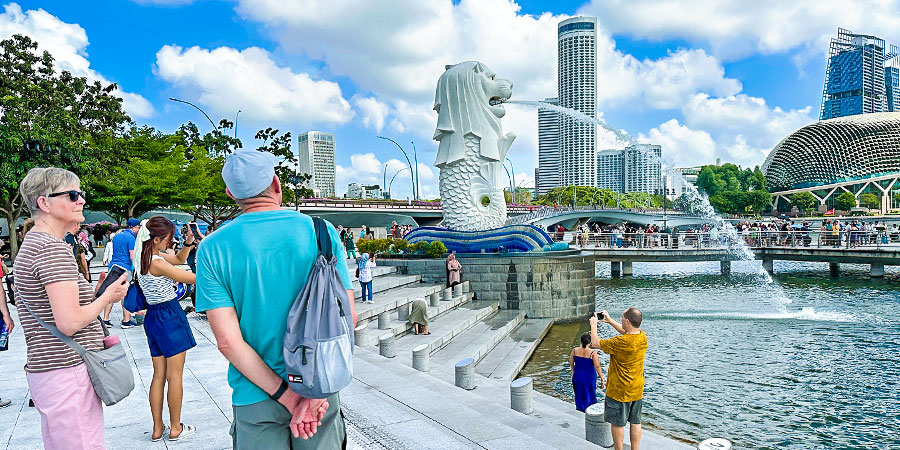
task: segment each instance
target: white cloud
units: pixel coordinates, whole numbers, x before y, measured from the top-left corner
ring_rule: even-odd
[[[352,99],[353,103],[361,113],[361,118],[363,125],[367,128],[373,128],[380,133],[385,125],[386,118],[389,112],[389,106],[385,103],[373,97],[364,97],[356,95]]]
[[[578,12],[597,16],[604,27],[615,33],[653,40],[683,39],[708,43],[714,54],[727,59],[732,59],[756,53],[770,54],[783,52],[797,48],[820,55],[828,51],[828,40],[835,34],[839,26],[863,33],[876,35],[892,42],[900,42],[900,5],[890,0],[862,0],[849,3],[842,0],[799,0],[788,2],[773,0],[761,0],[750,5],[744,0],[723,0],[712,2],[699,2],[688,0],[593,0]]]
[[[226,46],[210,50],[194,47],[184,49],[178,46],[166,45],[156,53],[156,71],[159,77],[188,92],[195,92],[199,102],[210,107],[216,114],[229,115],[240,108],[245,115],[257,120],[300,121],[323,124],[342,124],[351,119],[354,114],[349,102],[343,98],[340,86],[332,81],[313,79],[308,73],[294,73],[289,68],[277,66],[266,50],[256,47],[250,47],[240,51]]]
[[[759,165],[768,153],[781,139],[801,127],[815,121],[811,106],[786,111],[779,107],[769,108],[764,99],[743,94],[721,97],[711,97],[704,93],[694,95],[682,108],[685,124],[681,124],[674,118],[650,130],[649,134],[640,136],[640,141],[663,145],[664,158],[679,166],[713,163],[716,157],[747,166]]]
[[[5,39],[15,34],[27,35],[39,44],[38,51],[48,51],[53,55],[56,71],[66,70],[74,75],[107,84],[112,83],[102,75],[91,68],[86,49],[89,43],[86,32],[80,25],[67,23],[42,9],[24,11],[17,3],[10,3],[4,7],[4,12],[0,14],[0,39]],[[123,91],[120,86],[113,94],[123,99],[124,109],[133,119],[146,118],[154,115],[154,107],[141,95]]]

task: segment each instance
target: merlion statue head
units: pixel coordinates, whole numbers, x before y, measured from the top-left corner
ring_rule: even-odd
[[[438,81],[435,98],[434,109],[438,114],[437,126],[433,138],[440,142],[435,166],[439,167],[464,158],[464,136],[471,134],[480,138],[481,156],[494,161],[503,161],[512,141],[506,142],[502,130],[500,120],[506,113],[502,103],[512,96],[512,83],[499,77],[482,62],[468,61],[453,65],[448,65]]]

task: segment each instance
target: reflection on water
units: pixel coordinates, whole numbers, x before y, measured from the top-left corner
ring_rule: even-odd
[[[609,279],[609,264],[598,264],[597,308],[609,310],[617,318],[628,305],[642,308],[649,345],[645,365],[646,379],[644,421],[674,437],[695,442],[716,435],[734,440],[737,448],[779,449],[836,448],[845,449],[900,448],[900,290],[900,273],[893,267],[885,279],[869,279],[866,266],[842,265],[841,277],[829,278],[827,264],[776,262],[776,285],[767,284],[758,273],[759,262],[734,263],[732,277],[719,276],[717,263],[636,264],[633,278]],[[587,326],[587,321],[554,326],[521,374],[533,377],[538,390],[573,402],[568,356]],[[614,335],[611,327],[601,324],[601,338]],[[608,358],[602,357],[604,371],[608,370]]]

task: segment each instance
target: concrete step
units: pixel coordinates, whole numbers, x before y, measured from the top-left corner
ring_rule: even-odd
[[[458,361],[465,358],[471,358],[477,363],[525,319],[525,311],[513,310],[502,310],[495,313],[473,326],[465,332],[453,338],[451,342],[442,349],[431,355],[431,364],[436,366],[443,365],[453,365]]]
[[[341,392],[341,402],[353,410],[364,411],[377,423],[371,427],[399,436],[404,436],[403,444],[411,448],[444,449],[449,448],[508,449],[589,449],[600,448],[566,431],[562,426],[574,426],[574,423],[564,425],[552,424],[538,416],[519,413],[510,408],[508,394],[503,402],[487,402],[475,391],[464,390],[400,363],[394,358],[389,360],[368,349],[361,349],[355,353],[354,370],[354,382],[351,387]]]
[[[396,288],[419,283],[421,279],[421,275],[406,275],[393,274],[389,275],[383,275],[373,279],[373,287],[374,297],[386,291]],[[361,287],[358,281],[353,281],[354,294],[356,299],[360,299],[361,293]]]
[[[357,316],[359,322],[363,322],[371,319],[375,319],[381,312],[388,311],[393,311],[402,306],[409,303],[418,298],[426,297],[431,294],[439,291],[443,288],[438,285],[433,285],[418,283],[390,289],[385,291],[380,295],[375,295],[373,299],[375,303],[371,304],[361,302],[358,295],[355,297],[357,301],[356,306]],[[378,283],[379,279],[374,282]]]
[[[398,358],[411,364],[411,357],[412,349],[422,344],[429,345],[431,355],[450,343],[454,337],[461,334],[499,309],[499,302],[477,301],[471,301],[463,304],[441,317],[439,321],[432,322],[429,326],[430,335],[419,335],[409,334],[398,339],[396,343]]]
[[[377,314],[369,318],[368,322],[372,336],[379,336],[391,331],[395,336],[400,337],[413,332],[411,323],[407,321],[400,321],[395,312],[397,308],[393,308],[391,316],[390,328],[381,330],[377,328]],[[438,307],[427,306],[429,321],[432,323],[450,312],[471,301],[471,294],[465,294],[450,301],[441,301]],[[370,346],[377,346],[377,339],[370,339]],[[364,322],[361,318],[357,324]],[[435,287],[440,288],[440,286]]]
[[[553,323],[553,319],[526,319],[520,324],[476,365],[476,374],[502,381],[513,381],[521,370],[548,331]]]

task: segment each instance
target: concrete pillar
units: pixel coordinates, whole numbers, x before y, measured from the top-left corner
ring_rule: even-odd
[[[428,344],[421,344],[413,349],[412,356],[412,364],[415,369],[426,373],[429,369],[430,352]]]
[[[398,320],[402,322],[404,322],[408,321],[408,316],[409,318],[411,304],[410,303],[406,303],[398,308]]]
[[[622,264],[622,275],[625,276],[632,276],[633,274],[633,263],[630,261],[623,261]]]
[[[604,421],[604,402],[600,402],[589,406],[585,412],[585,439],[590,442],[608,448],[613,446],[613,442],[611,434],[610,424]]]
[[[511,382],[510,387],[510,400],[512,409],[521,413],[530,414],[533,412],[533,402],[532,398],[533,384],[532,378],[528,377],[522,377]]]
[[[453,293],[451,288],[447,288],[442,291],[442,300],[445,301],[451,301],[453,297]]]
[[[885,273],[885,269],[884,264],[880,263],[872,263],[870,266],[870,277],[884,277]]]
[[[460,284],[456,284],[458,285],[453,286],[452,291],[453,297],[458,297],[462,296],[463,292],[462,285]]]
[[[455,364],[455,386],[468,390],[472,390],[476,387],[474,381],[475,373],[474,369],[475,365],[473,358],[465,358]]]
[[[731,261],[720,261],[720,270],[722,275],[726,275],[726,276],[731,274]]]
[[[465,293],[469,293],[471,290],[470,282],[468,281],[463,281],[462,284],[462,292]]]
[[[621,276],[621,271],[622,263],[619,261],[611,261],[611,276],[617,278]]]
[[[829,264],[829,268],[830,276],[835,277],[839,276],[839,263],[834,262],[830,262]]]
[[[379,351],[380,355],[388,358],[392,358],[396,356],[396,352],[395,337],[393,333],[390,333],[379,336]]]
[[[390,328],[390,315],[389,311],[383,311],[378,316],[378,329],[382,329],[382,330]]]
[[[770,259],[763,259],[762,261],[762,265],[765,270],[770,274],[774,272],[774,260]]]
[[[430,306],[436,307],[439,306],[440,299],[441,299],[440,293],[436,292],[429,295],[429,300]]]
[[[368,322],[362,323],[355,328],[354,333],[354,337],[355,345],[360,346],[365,346],[369,345],[369,337]]]

